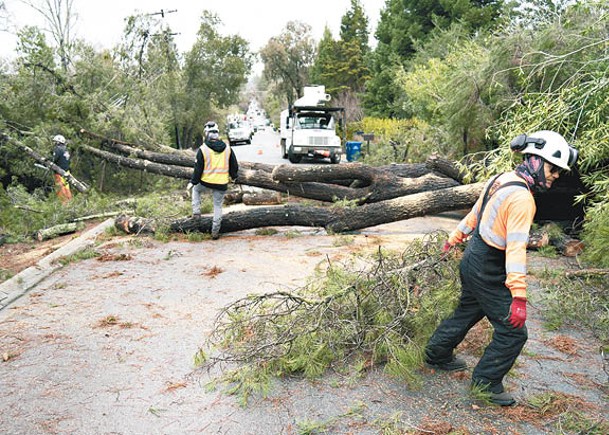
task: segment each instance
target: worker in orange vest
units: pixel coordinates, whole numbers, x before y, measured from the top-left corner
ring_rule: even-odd
[[[65,136],[59,134],[54,136],[52,140],[54,145],[53,154],[53,162],[66,173],[63,175],[56,172],[54,174],[55,188],[58,198],[65,204],[73,198],[67,178],[70,174],[70,154],[67,148]]]
[[[563,171],[569,171],[577,161],[578,153],[559,133],[543,130],[527,135],[521,134],[510,143],[512,150],[523,154],[523,162],[512,171],[498,175],[489,181],[474,206],[450,235],[442,250],[447,253],[457,244],[469,239],[460,264],[461,292],[459,304],[450,317],[441,323],[428,341],[425,351],[425,362],[429,367],[446,371],[461,371],[467,368],[466,362],[453,354],[454,350],[474,325],[486,316],[494,328],[493,337],[472,373],[472,387],[488,393],[491,402],[498,405],[507,406],[515,404],[515,398],[504,389],[503,379],[517,359],[528,337],[525,321],[527,313],[526,250],[530,228],[536,211],[533,193],[547,191]]]

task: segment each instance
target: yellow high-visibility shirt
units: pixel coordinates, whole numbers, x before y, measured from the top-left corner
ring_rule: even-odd
[[[204,166],[201,181],[206,183],[222,185],[223,184],[228,184],[229,180],[229,164],[231,149],[227,144],[223,152],[215,152],[206,145],[204,144],[200,147],[204,158]]]

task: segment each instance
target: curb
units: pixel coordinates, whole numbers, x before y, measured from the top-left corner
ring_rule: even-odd
[[[60,248],[39,261],[33,266],[26,269],[0,285],[0,312],[12,303],[24,295],[42,280],[50,275],[56,270],[60,269],[62,266],[57,260],[62,257],[69,256],[94,244],[96,238],[108,228],[114,225],[114,219],[110,218]]]

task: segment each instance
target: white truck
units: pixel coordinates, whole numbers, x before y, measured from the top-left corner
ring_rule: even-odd
[[[326,106],[332,97],[325,93],[325,87],[320,85],[304,87],[303,97],[299,98],[292,106],[280,113],[280,138],[282,157],[288,158],[291,163],[299,163],[303,157],[318,158],[329,158],[332,163],[339,163],[343,152],[344,133],[342,139],[336,132],[337,124],[344,131],[345,123],[345,108]]]

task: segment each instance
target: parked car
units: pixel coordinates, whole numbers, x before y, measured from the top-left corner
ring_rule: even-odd
[[[248,122],[242,121],[236,122],[230,122],[228,125],[228,130],[227,134],[229,143],[229,145],[235,145],[239,143],[251,144],[251,140],[254,134]]]

